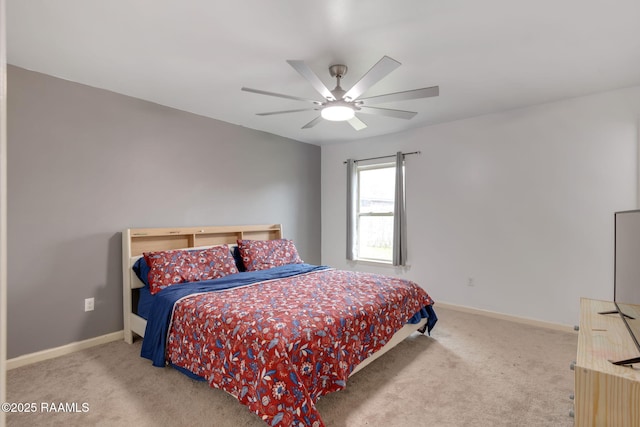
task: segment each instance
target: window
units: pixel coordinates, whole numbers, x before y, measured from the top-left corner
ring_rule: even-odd
[[[356,208],[356,255],[357,259],[391,263],[393,258],[394,209],[395,189],[395,176],[396,170],[395,163],[387,163],[371,165],[357,166],[357,186],[358,190]]]
[[[346,255],[346,260],[368,260],[389,263],[395,266],[405,266],[407,261],[407,237],[405,195],[405,169],[404,156],[408,154],[416,154],[420,152],[407,153],[397,152],[395,156],[388,156],[360,160],[348,159],[344,162],[347,166]],[[388,157],[395,157],[395,162],[362,164],[362,162]]]

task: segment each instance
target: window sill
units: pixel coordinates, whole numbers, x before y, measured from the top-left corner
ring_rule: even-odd
[[[357,260],[347,261],[347,262],[354,265],[356,264],[372,266],[379,267],[384,267],[398,269],[402,269],[406,270],[411,266],[408,264],[404,266],[395,266],[389,261],[383,261],[364,259],[355,259]]]

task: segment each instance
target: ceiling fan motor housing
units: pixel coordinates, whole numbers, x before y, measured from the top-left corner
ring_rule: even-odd
[[[336,86],[331,92],[336,100],[342,100],[346,92],[340,85],[340,81],[343,76],[347,73],[348,69],[346,65],[338,64],[330,65],[329,69],[331,76],[336,78],[337,82]]]
[[[345,65],[341,64],[334,64],[336,65],[331,65],[329,68],[330,74],[332,77],[336,77],[341,78],[347,73],[348,69],[349,68]]]

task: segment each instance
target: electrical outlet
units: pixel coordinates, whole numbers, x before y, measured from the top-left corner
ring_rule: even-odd
[[[94,298],[86,298],[84,302],[84,306],[85,312],[92,311],[94,310]]]
[[[475,286],[474,278],[473,277],[469,277],[468,279],[468,283],[467,283],[469,287],[471,287]]]

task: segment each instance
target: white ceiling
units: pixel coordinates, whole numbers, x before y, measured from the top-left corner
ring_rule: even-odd
[[[251,128],[314,144],[326,144],[370,137],[555,100],[640,84],[640,0],[544,0],[534,1],[500,0],[233,0],[7,0],[7,51],[10,64]],[[262,117],[255,113],[308,107],[306,103],[240,91],[242,86],[321,100],[310,84],[285,62],[289,59],[304,60],[331,90],[336,84],[327,71],[330,64],[343,63],[350,68],[341,85],[346,90],[385,54],[404,64],[367,91],[366,96],[439,85],[441,96],[377,106],[419,112],[412,120],[360,115],[369,127],[357,132],[346,123],[322,122],[310,130],[300,128],[319,114],[314,111]]]

